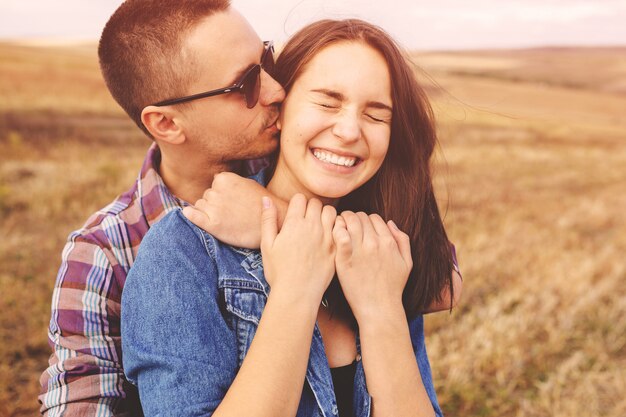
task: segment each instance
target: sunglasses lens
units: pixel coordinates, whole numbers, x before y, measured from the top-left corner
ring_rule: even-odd
[[[245,78],[242,84],[242,91],[245,97],[247,106],[249,108],[253,108],[257,104],[260,92],[260,65],[256,65],[250,69]]]
[[[275,61],[274,62],[273,48],[273,44],[270,42],[266,47],[261,58],[261,63],[254,66],[248,71],[241,85],[241,91],[244,95],[246,100],[246,104],[248,108],[253,108],[257,104],[260,93],[260,73],[262,69],[271,75],[273,73]]]

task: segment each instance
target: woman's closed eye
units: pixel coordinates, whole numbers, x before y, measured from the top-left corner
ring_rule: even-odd
[[[323,102],[317,102],[319,103],[315,103],[319,106],[326,109],[336,109],[340,107],[339,105],[335,103]]]
[[[379,117],[374,116],[376,115],[368,114],[366,113],[365,115],[370,119],[373,121],[381,123],[383,123],[387,122],[387,120]]]
[[[364,113],[364,115],[372,121],[378,123],[390,123],[391,116],[390,115],[368,112],[370,113]]]

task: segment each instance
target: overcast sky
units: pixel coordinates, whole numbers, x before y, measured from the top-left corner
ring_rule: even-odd
[[[558,45],[626,45],[626,0],[433,0],[429,1],[411,0],[233,0],[233,4],[247,17],[263,39],[273,39],[280,42],[306,23],[323,18],[359,17],[382,26],[406,47],[413,49],[453,49]],[[86,40],[96,40],[109,15],[122,3],[118,0],[0,0],[0,39],[47,38]]]

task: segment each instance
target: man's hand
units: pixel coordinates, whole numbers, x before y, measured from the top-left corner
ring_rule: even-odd
[[[202,198],[196,202],[194,206],[185,207],[182,213],[192,222],[225,243],[235,246],[253,249],[259,248],[261,240],[261,219],[262,207],[261,202],[263,196],[271,197],[276,204],[278,210],[279,227],[282,223],[283,215],[286,210],[286,203],[272,196],[272,194],[254,180],[244,178],[230,172],[222,172],[215,176],[211,188],[205,191]]]

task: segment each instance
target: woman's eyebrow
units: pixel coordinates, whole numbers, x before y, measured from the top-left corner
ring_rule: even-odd
[[[393,111],[392,107],[388,105],[381,102],[375,101],[368,101],[366,107],[371,108],[386,110],[390,111],[388,112],[393,112]]]
[[[344,96],[344,95],[336,91],[327,89],[314,89],[310,92],[318,93],[322,94],[339,101],[343,101],[345,97]]]
[[[314,89],[310,91],[312,92],[322,94],[339,101],[344,101],[345,97],[342,93],[333,90],[325,89]],[[366,103],[366,107],[387,110],[391,112],[393,111],[392,107],[388,105],[381,102],[375,101],[370,101]]]

